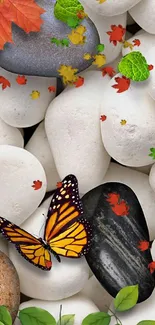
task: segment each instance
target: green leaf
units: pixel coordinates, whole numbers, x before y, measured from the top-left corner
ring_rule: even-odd
[[[69,45],[69,40],[64,38],[64,39],[61,40],[61,45],[64,46],[68,47]]]
[[[74,323],[75,314],[71,314],[67,315],[63,315],[61,318],[61,322],[60,319],[57,323],[57,325],[73,325]]]
[[[80,21],[78,18],[79,17],[73,18],[74,17],[69,17],[67,20],[67,25],[72,28],[75,28],[79,25]]]
[[[125,311],[130,309],[134,307],[136,304],[138,300],[139,291],[138,290],[138,285],[133,285],[135,286],[127,286],[121,289],[118,293],[115,299],[114,300],[114,305],[116,310],[119,311]]]
[[[130,53],[123,57],[118,65],[118,69],[121,74],[126,77],[134,81],[143,81],[147,79],[150,75],[150,71],[148,70],[148,66],[147,62],[145,58],[141,53],[137,51],[134,51]]]
[[[136,325],[155,325],[155,320],[143,320]]]
[[[21,322],[22,325],[56,325],[56,321],[52,315],[48,312],[47,311],[40,308],[34,307],[27,307],[29,308],[22,309],[19,313],[19,318]]]
[[[12,323],[12,319],[10,313],[6,307],[4,306],[0,306],[0,322],[1,322],[5,325],[11,325]]]
[[[51,38],[51,43],[55,43],[57,46],[60,45],[60,40],[59,40],[56,38]]]
[[[98,53],[103,52],[105,47],[104,44],[100,44],[98,45],[97,46],[97,51]]]
[[[4,325],[5,324],[0,321],[0,325]]]
[[[107,313],[103,312],[98,312],[90,314],[83,319],[82,324],[83,325],[109,325],[111,320],[111,316]]]
[[[155,148],[150,148],[151,153],[148,155],[151,157],[154,159],[155,159]]]
[[[69,18],[72,18],[77,19],[77,13],[80,11],[84,11],[84,9],[81,3],[77,0],[57,0],[55,5],[54,8],[54,14],[57,19],[63,21],[65,23],[67,23]]]

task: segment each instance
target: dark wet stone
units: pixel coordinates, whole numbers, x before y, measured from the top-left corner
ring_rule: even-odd
[[[86,27],[87,30],[85,34],[86,38],[86,43],[83,45],[73,45],[72,43],[67,47],[58,46],[55,44],[51,44],[50,39],[54,37],[60,39],[67,38],[67,36],[72,30],[64,23],[56,19],[53,13],[56,0],[38,0],[37,3],[47,11],[42,16],[44,23],[41,28],[41,32],[27,34],[17,26],[13,24],[13,36],[14,44],[7,43],[3,51],[0,51],[0,66],[9,71],[19,74],[42,76],[50,77],[54,76],[58,77],[59,75],[57,71],[61,64],[70,65],[74,68],[78,68],[79,72],[87,68],[91,65],[91,62],[83,59],[84,54],[88,52],[93,56],[96,52],[96,47],[99,43],[99,37],[95,26],[90,19],[84,19],[81,24]]]
[[[92,190],[84,195],[82,199],[84,207],[84,217],[92,223],[93,236],[91,248],[86,257],[88,263],[95,276],[110,294],[115,297],[119,290],[125,286],[139,284],[139,302],[146,300],[151,294],[155,285],[154,274],[151,274],[148,268],[148,264],[152,262],[150,250],[142,251],[138,248],[139,242],[143,240],[149,241],[149,235],[147,226],[144,215],[139,202],[133,191],[126,185],[119,183],[106,183]],[[120,195],[110,195],[112,193]],[[110,198],[109,202],[106,200]]]

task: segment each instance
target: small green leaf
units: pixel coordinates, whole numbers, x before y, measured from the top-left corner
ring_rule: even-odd
[[[155,148],[150,148],[151,153],[148,155],[151,157],[154,159],[155,159]]]
[[[51,43],[55,43],[57,46],[60,45],[60,41],[56,38],[51,38]]]
[[[90,314],[83,319],[82,324],[83,325],[109,325],[111,320],[111,316],[107,313],[103,312],[98,312]]]
[[[133,51],[122,58],[118,65],[118,69],[121,74],[126,77],[134,81],[143,81],[147,79],[150,75],[150,71],[149,71],[147,62],[145,58],[141,53],[137,51]]]
[[[114,305],[116,310],[119,311],[125,311],[130,309],[134,307],[136,304],[138,300],[138,296],[139,294],[138,289],[138,285],[133,285],[135,286],[127,286],[121,289],[118,293],[115,299],[114,300]]]
[[[10,313],[6,307],[4,306],[0,306],[0,322],[1,322],[5,325],[11,325],[12,323],[12,319]]]
[[[29,307],[24,309],[19,312],[19,318],[21,322],[22,325],[56,325],[56,321],[52,315],[48,312],[47,311],[40,308],[34,307]]]
[[[69,40],[64,38],[64,39],[61,40],[61,45],[64,46],[68,47],[69,45]]]
[[[75,314],[71,314],[67,315],[63,315],[61,318],[61,322],[60,319],[57,323],[57,325],[73,325],[74,323]]]
[[[57,0],[55,5],[54,8],[54,14],[57,19],[63,21],[63,22],[68,24],[68,19],[71,18],[77,19],[77,13],[80,11],[84,11],[84,9],[81,3],[77,0]]]
[[[69,27],[74,28],[75,28],[79,25],[80,21],[77,17],[73,18],[74,17],[70,17],[66,20],[68,21],[66,22]]]
[[[0,321],[0,325],[4,325],[5,324]]]
[[[155,325],[155,320],[143,320],[136,325]]]
[[[98,45],[97,46],[97,51],[98,53],[103,52],[105,47],[104,44],[100,44]]]

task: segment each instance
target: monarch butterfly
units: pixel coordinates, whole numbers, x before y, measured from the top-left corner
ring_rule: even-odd
[[[52,266],[51,255],[52,252],[60,263],[60,256],[72,257],[73,258],[78,258],[87,253],[90,245],[91,233],[91,229],[89,223],[82,218],[78,218],[83,214],[82,204],[79,195],[77,178],[73,175],[67,175],[62,182],[58,183],[58,187],[55,192],[51,201],[47,216],[44,233],[44,238],[37,238],[9,221],[1,217],[0,220],[0,231],[10,242],[14,244],[18,252],[27,260],[34,265],[44,270],[50,270]]]

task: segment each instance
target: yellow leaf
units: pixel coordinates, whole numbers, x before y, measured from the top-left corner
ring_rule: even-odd
[[[80,34],[83,35],[86,31],[86,27],[82,25],[79,25],[76,29],[75,31]]]
[[[106,56],[102,54],[98,54],[93,57],[94,59],[93,63],[91,64],[96,65],[97,65],[98,68],[102,67],[106,62]]]
[[[89,53],[85,53],[83,57],[85,60],[90,60],[91,59],[91,55]]]
[[[100,4],[104,3],[106,0],[97,0],[99,3]]]
[[[70,34],[68,34],[68,36],[69,40],[73,43],[71,44],[77,45],[81,45],[85,43],[86,38],[83,34],[86,32],[86,28],[83,26],[81,25],[79,26],[75,29],[72,30]]]
[[[123,125],[125,125],[127,122],[125,119],[123,120],[121,120],[120,124]]]
[[[40,92],[36,90],[34,91],[32,91],[32,93],[30,95],[33,100],[38,99],[40,96]]]
[[[130,48],[130,50],[133,50],[133,44],[127,41],[124,41],[123,43],[123,47],[126,48]]]
[[[59,74],[63,79],[64,84],[72,84],[77,81],[77,79],[78,77],[74,74],[78,72],[78,69],[75,69],[70,66],[62,65],[61,65],[58,71]]]

